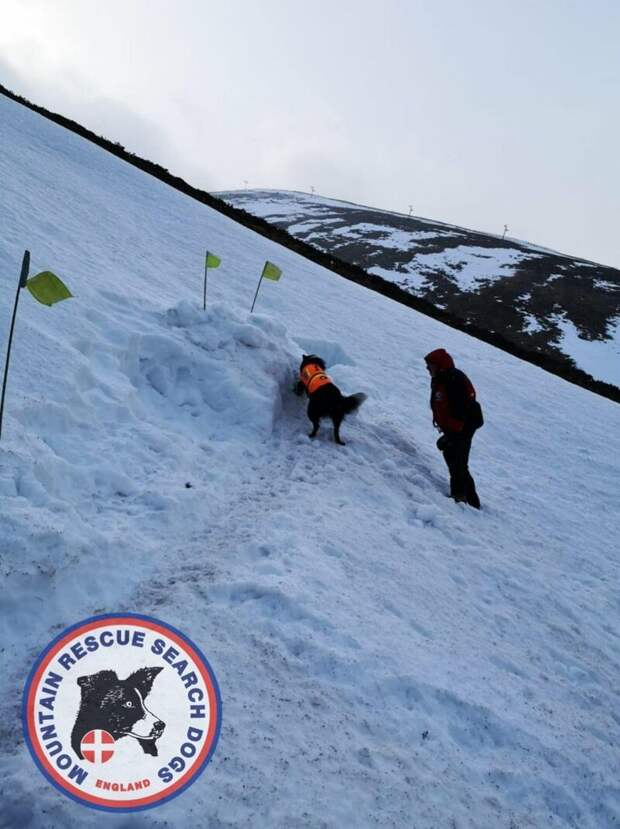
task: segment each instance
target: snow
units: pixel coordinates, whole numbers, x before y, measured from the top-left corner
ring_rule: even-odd
[[[380,266],[375,266],[368,268],[368,272],[379,276],[388,281],[392,282],[415,292],[422,292],[427,283],[427,274],[421,274],[417,272],[413,264],[409,264],[404,271],[396,273],[391,269],[384,268]]]
[[[0,453],[0,543],[2,576],[2,825],[9,827],[366,827],[613,827],[620,821],[618,678],[620,666],[617,559],[620,410],[616,405],[354,284],[251,232],[0,96],[0,337],[5,340],[23,248],[32,250],[32,272],[50,267],[64,279],[76,298],[49,309],[21,297]],[[125,610],[152,615],[180,628],[205,652],[222,689],[223,725],[220,743],[206,772],[182,796],[147,814],[102,816],[63,797],[36,771],[22,741],[17,709],[25,678],[38,654],[59,630],[89,615]],[[484,507],[480,513],[446,499],[446,473],[430,420],[424,354],[441,345],[473,379],[487,420],[474,442],[472,467]],[[348,446],[335,446],[327,426],[310,442],[304,403],[290,393],[301,352],[320,352],[344,393],[365,391],[369,400],[341,429]],[[202,265],[205,247],[222,257],[222,266],[209,274],[208,312],[201,311]],[[264,282],[253,316],[248,311],[265,258],[283,268],[280,282]]]
[[[416,254],[403,270],[396,271],[378,266],[369,267],[367,272],[376,274],[389,281],[402,285],[415,292],[422,292],[428,284],[429,278],[438,273],[449,278],[463,291],[475,291],[493,282],[513,275],[523,260],[529,258],[536,258],[536,255],[507,249],[493,249],[463,245],[431,254]],[[382,240],[373,239],[373,245],[382,246]]]
[[[317,227],[322,228],[324,225],[338,223],[340,219],[322,219],[319,221],[304,221],[286,228],[291,235],[304,233],[305,234],[317,228]],[[318,235],[317,233],[312,235]]]
[[[309,216],[318,216],[329,215],[332,211],[328,208],[339,203],[323,199],[318,206],[309,202],[309,197],[304,199],[304,194],[287,194],[295,197],[290,200],[283,200],[268,191],[251,191],[251,211],[255,216],[268,218],[275,223],[279,220],[295,218],[305,219]],[[244,204],[246,197],[245,191],[239,191],[232,193],[215,193],[214,195],[226,200],[228,195],[236,195],[235,203],[244,210]]]
[[[474,291],[486,284],[514,275],[515,271],[524,260],[538,258],[537,254],[528,254],[521,251],[499,248],[476,247],[467,245],[461,245],[438,253],[417,255],[412,263],[419,272],[436,271],[448,275],[462,291]]]
[[[551,319],[560,329],[560,337],[559,346],[566,353],[570,355],[579,368],[605,382],[620,386],[620,318],[613,320],[608,324],[605,339],[595,340],[587,340],[580,336],[578,331],[574,325],[564,314],[560,315],[555,314]]]
[[[255,215],[273,218],[272,213],[275,208],[284,215],[291,213],[299,213],[303,205],[303,216],[311,213],[332,212],[325,209],[334,207],[359,209],[359,205],[349,202],[297,191],[275,190],[246,190],[244,191],[225,191],[213,194],[223,199],[241,206],[246,199],[251,205],[251,212]],[[379,213],[386,212],[380,209],[364,206],[364,209]]]
[[[404,251],[412,250],[419,247],[419,242],[424,239],[435,239],[453,234],[442,233],[437,231],[405,231],[382,224],[362,222],[351,225],[332,229],[330,234],[334,237],[342,237],[353,240],[364,240],[371,239],[373,247]],[[289,228],[289,232],[294,233],[293,228]]]
[[[333,199],[323,196],[295,191],[277,190],[247,190],[243,191],[226,191],[215,194],[234,205],[272,222],[278,218],[283,219],[290,215],[302,217],[312,214],[319,215],[329,215],[332,211],[327,208],[351,209],[356,211],[375,212],[381,215],[389,215],[413,219],[417,222],[429,224],[435,229],[438,225],[447,229],[447,237],[477,231],[435,220],[431,220],[415,215]],[[549,254],[573,260],[574,258],[550,248],[537,245],[519,238],[484,232],[485,236],[513,243],[521,250],[525,248],[534,253]],[[593,263],[582,260],[577,260],[581,266],[601,267]],[[433,237],[442,235],[433,231]]]
[[[534,316],[530,314],[524,314],[524,319],[523,332],[529,334],[536,333],[543,330],[543,327],[540,323],[538,319]]]
[[[620,286],[616,284],[610,282],[606,280],[596,279],[593,282],[594,288],[602,290],[612,292],[616,292],[620,290]]]

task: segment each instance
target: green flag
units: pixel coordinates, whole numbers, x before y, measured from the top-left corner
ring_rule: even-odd
[[[283,272],[277,266],[270,262],[266,260],[262,274],[262,277],[275,281],[279,280]]]
[[[206,260],[206,268],[217,268],[221,263],[221,259],[213,254],[207,251]]]
[[[50,306],[58,302],[72,297],[72,295],[64,283],[53,273],[49,271],[44,271],[31,278],[27,281],[25,286],[36,300],[45,305]]]

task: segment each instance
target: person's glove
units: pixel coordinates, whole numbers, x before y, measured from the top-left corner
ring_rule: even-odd
[[[439,438],[436,443],[437,448],[442,452],[446,450],[451,443],[449,435],[443,433]]]

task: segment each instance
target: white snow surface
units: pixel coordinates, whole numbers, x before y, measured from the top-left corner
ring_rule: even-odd
[[[368,233],[373,234],[372,239],[373,246],[405,251],[412,250],[419,246],[419,241],[426,238],[437,238],[443,235],[451,235],[446,233],[427,231],[417,231],[407,232],[381,224],[362,222],[351,225],[334,229],[331,233],[336,237],[342,237],[346,240],[368,239]],[[295,229],[290,227],[289,232],[294,235]],[[316,236],[321,234],[312,234]]]
[[[529,314],[525,314],[525,324],[523,328],[524,332],[531,334],[536,333],[544,329],[542,325],[541,325],[539,320],[533,315]]]
[[[324,270],[179,193],[0,95],[0,338],[5,345],[23,248],[32,250],[32,273],[50,267],[66,281],[76,298],[46,309],[25,293],[20,300],[0,457],[0,545],[2,576],[1,827],[398,827],[607,829],[620,822],[620,603],[618,597],[620,407]],[[39,774],[23,744],[18,711],[23,685],[36,656],[58,631],[90,615],[119,610],[152,615],[180,628],[205,652],[222,688],[223,726],[219,745],[205,774],[180,797],[150,812],[116,816],[92,811],[64,797]],[[487,421],[474,440],[471,464],[484,508],[479,512],[447,499],[447,476],[430,418],[424,354],[438,346],[447,348],[475,383]],[[342,428],[347,447],[335,446],[327,426],[310,442],[304,403],[290,393],[301,351],[320,353],[344,393],[365,391],[369,400]],[[280,283],[264,282],[254,316],[247,311],[265,258],[283,268]],[[201,309],[202,265],[205,247],[222,257],[222,267],[211,272],[207,313]]]
[[[559,346],[561,350],[570,355],[578,367],[603,381],[620,387],[620,318],[611,321],[607,328],[606,340],[587,340],[582,337],[574,324],[564,315],[555,315],[552,319],[558,326],[561,332]]]
[[[513,275],[521,262],[528,259],[538,258],[538,254],[528,254],[521,251],[500,248],[496,249],[466,245],[461,245],[438,253],[416,255],[411,267],[420,273],[439,272],[447,276],[463,291],[477,291],[481,286]]]

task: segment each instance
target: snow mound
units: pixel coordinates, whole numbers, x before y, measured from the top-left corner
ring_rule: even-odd
[[[145,413],[154,412],[155,416],[175,423],[176,428],[214,440],[229,440],[245,430],[269,435],[281,410],[281,388],[290,387],[295,368],[294,346],[287,341],[285,328],[262,316],[253,317],[237,312],[221,303],[204,311],[185,300],[164,314],[165,329],[160,333],[139,335],[131,339],[124,368]]]
[[[100,335],[90,341],[88,367],[76,360],[67,384],[73,391],[66,399],[14,401],[5,439],[0,446],[0,493],[3,497],[3,534],[0,565],[6,591],[0,623],[2,642],[11,641],[16,625],[25,633],[41,624],[21,598],[26,591],[53,624],[97,606],[117,605],[135,568],[152,569],[153,525],[164,525],[185,506],[188,481],[175,477],[174,470],[212,464],[219,451],[232,458],[245,454],[247,446],[270,435],[282,411],[282,392],[290,393],[296,362],[296,346],[287,337],[285,326],[264,316],[251,316],[220,302],[204,311],[185,300],[164,312],[152,315],[146,333],[133,333],[130,327],[115,330],[115,348]],[[105,556],[106,578],[94,581],[89,576]],[[106,520],[114,510],[120,514],[112,529]]]

